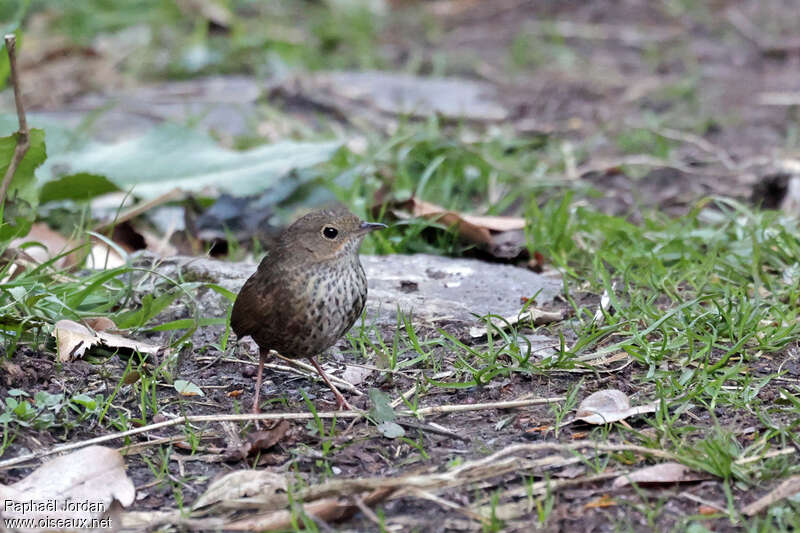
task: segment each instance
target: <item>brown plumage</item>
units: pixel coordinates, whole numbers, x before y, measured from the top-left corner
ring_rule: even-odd
[[[308,357],[334,393],[339,407],[351,407],[329,380],[314,358],[331,346],[350,329],[362,312],[367,297],[367,280],[358,255],[360,245],[367,233],[386,226],[382,224],[365,223],[344,208],[312,212],[300,218],[283,232],[256,271],[245,283],[235,301],[231,317],[231,327],[239,337],[250,335],[259,346],[260,357],[253,411],[257,413],[264,361],[270,349],[290,358]]]

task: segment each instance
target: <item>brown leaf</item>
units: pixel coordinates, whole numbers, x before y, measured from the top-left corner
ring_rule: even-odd
[[[581,403],[576,412],[576,420],[581,420],[590,424],[605,424],[621,420],[639,414],[654,412],[656,408],[655,403],[636,407],[631,407],[628,397],[621,391],[614,389],[606,389],[594,393],[585,399]]]
[[[471,215],[449,210],[441,206],[412,197],[406,201],[390,206],[393,214],[399,218],[419,217],[434,221],[446,227],[454,227],[463,240],[475,244],[496,257],[509,258],[515,257],[525,250],[526,243],[524,234],[525,222],[524,218],[504,216],[491,216]]]
[[[21,367],[18,365],[8,360],[5,359],[0,362],[0,366],[5,374],[5,380],[7,385],[11,385],[21,378],[25,375]]]
[[[106,317],[98,317],[86,318],[83,320],[86,325],[93,330],[97,332],[103,331],[111,329],[116,329],[116,324],[110,319]]]
[[[357,386],[364,382],[368,376],[372,373],[372,370],[361,366],[347,365],[342,375],[343,380],[355,386]]]
[[[59,361],[66,362],[82,357],[88,349],[97,344],[101,344],[110,348],[121,348],[151,354],[167,350],[166,348],[128,339],[119,335],[102,332],[93,332],[86,327],[71,320],[64,319],[57,322],[53,331],[57,344]]]
[[[17,517],[31,519],[70,519],[79,520],[103,517],[115,499],[124,506],[130,506],[135,498],[135,487],[126,474],[123,458],[116,450],[99,446],[91,446],[47,462],[22,480],[10,486],[0,485],[0,497],[5,503],[2,518]],[[41,503],[42,507],[31,509],[22,507],[33,502]]]
[[[238,443],[234,446],[227,449],[225,455],[226,460],[231,460],[235,461],[243,459],[253,454],[269,449],[283,439],[290,428],[290,424],[285,420],[282,420],[272,428],[264,431],[259,431],[251,433],[247,436],[247,441],[242,443]]]
[[[282,507],[288,503],[287,494],[287,482],[284,475],[266,470],[251,470],[247,469],[231,472],[212,482],[201,496],[192,504],[192,509],[196,510],[218,504],[231,506],[235,501],[247,497],[251,498],[258,497],[264,504],[264,510],[277,509]]]
[[[630,473],[616,478],[613,483],[613,488],[620,488],[628,485],[632,483],[640,484],[652,484],[675,483],[690,482],[710,479],[711,475],[696,472],[681,464],[676,462],[668,462],[642,468]]]
[[[544,325],[564,319],[564,313],[561,311],[547,311],[530,306],[525,311],[511,316],[501,318],[497,317],[492,317],[491,322],[496,328],[503,329],[513,326],[521,322],[532,322],[535,326]],[[479,338],[487,335],[488,331],[486,327],[482,326],[478,327],[471,327],[469,333],[472,338]]]
[[[294,512],[287,510],[278,510],[266,513],[227,523],[223,529],[235,531],[281,531],[292,528],[294,521]],[[302,504],[305,513],[315,516],[325,522],[331,522],[345,519],[353,515],[359,509],[353,503],[351,498],[341,498],[333,497],[324,498]],[[363,503],[367,505],[373,505],[389,497],[397,489],[392,487],[375,489],[363,498]]]
[[[584,505],[584,509],[599,508],[603,508],[607,507],[616,506],[617,504],[611,497],[609,494],[604,494],[600,497]]]
[[[66,251],[75,247],[75,244],[59,233],[53,230],[45,223],[37,222],[32,225],[29,233],[24,237],[15,239],[10,243],[11,247],[24,249],[28,256],[36,262],[41,264]],[[53,265],[57,268],[64,268],[77,264],[79,257],[76,251],[58,259]]]

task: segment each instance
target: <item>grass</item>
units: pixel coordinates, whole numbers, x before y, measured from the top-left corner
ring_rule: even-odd
[[[484,341],[469,344],[444,330],[420,329],[412,317],[399,312],[397,327],[385,332],[365,320],[350,332],[350,347],[360,360],[383,360],[387,372],[415,376],[421,385],[413,405],[435,390],[477,390],[515,374],[546,377],[581,368],[600,356],[623,352],[634,361],[629,377],[635,403],[660,402],[657,412],[644,418],[645,428],[635,430],[620,424],[592,429],[591,438],[603,441],[618,435],[634,443],[672,451],[687,465],[720,478],[726,500],[726,518],[756,527],[760,519],[747,519],[738,514],[734,494],[767,486],[768,480],[798,474],[797,464],[788,457],[741,464],[741,460],[800,443],[795,431],[800,417],[800,392],[769,357],[784,353],[798,338],[798,314],[794,304],[800,294],[798,222],[780,213],[753,210],[729,199],[706,199],[685,216],[671,219],[652,212],[641,225],[582,206],[572,194],[550,190],[553,199],[543,204],[530,199],[525,206],[528,249],[542,254],[564,275],[565,297],[573,313],[565,323],[536,329],[562,340],[551,356],[532,353],[527,338],[530,326],[495,327],[485,316],[489,333]],[[110,316],[129,328],[176,333],[171,341],[177,348],[191,341],[191,335],[207,318],[192,311],[193,319],[158,320],[172,304],[196,306],[194,293],[209,283],[157,277],[133,265],[63,281],[45,266],[25,272],[4,284],[2,298],[6,335],[7,354],[24,345],[47,351],[46,324],[62,317]],[[507,150],[497,139],[467,149],[428,126],[410,134],[406,131],[365,155],[342,154],[321,171],[335,188],[346,170],[382,166],[398,177],[391,185],[396,196],[421,191],[427,199],[464,207],[487,194],[490,180],[513,188],[514,199],[526,199],[533,186],[516,182],[514,174],[498,172],[493,158]],[[175,359],[166,359],[154,368],[132,358],[107,399],[102,395],[55,395],[10,391],[2,417],[6,449],[22,427],[61,428],[65,435],[85,420],[111,428],[146,422],[168,405],[159,388],[176,380]],[[431,238],[427,222],[409,222],[368,243],[372,251],[397,253],[433,250],[458,254],[464,249],[452,232]],[[309,423],[321,453],[312,465],[323,477],[332,475],[330,458],[338,454],[337,426],[317,418]],[[568,387],[566,403],[552,407],[549,421],[557,431],[593,382],[592,373]],[[430,460],[426,440],[409,435],[400,439],[408,450],[398,464]],[[379,184],[364,178],[334,190],[345,200]],[[597,322],[597,302],[583,295],[608,293],[612,305]],[[655,524],[662,511],[649,500],[634,505]],[[515,161],[517,168],[529,167],[547,150],[547,144]],[[730,413],[743,415],[756,429],[745,440]],[[476,178],[456,195],[456,176],[471,172]],[[153,475],[164,476],[166,458],[149,459]],[[609,467],[609,459],[597,457],[586,465],[598,473]],[[536,511],[543,518],[550,514],[553,504],[543,499]],[[764,391],[778,391],[781,401],[764,401]],[[181,484],[170,480],[178,501],[185,497]],[[448,367],[455,372],[444,378],[432,377]],[[485,523],[490,530],[501,526],[496,518]],[[219,298],[228,299],[233,295],[218,287]],[[133,384],[125,384],[125,375],[138,374]],[[500,493],[492,497],[492,507],[503,501]],[[776,515],[771,523],[789,520]],[[793,503],[780,504],[790,513]],[[224,352],[224,341],[213,348]],[[313,401],[305,405],[316,413]]]

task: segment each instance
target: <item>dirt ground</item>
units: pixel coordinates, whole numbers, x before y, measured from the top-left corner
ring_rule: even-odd
[[[512,114],[509,123],[524,135],[546,132],[591,148],[591,155],[578,161],[578,175],[604,195],[586,198],[609,212],[628,213],[642,207],[657,207],[672,213],[683,212],[701,197],[717,194],[749,200],[755,184],[765,176],[782,171],[781,162],[798,155],[785,139],[797,137],[799,101],[783,101],[779,96],[800,86],[800,47],[786,35],[800,24],[800,13],[792,1],[712,1],[706,7],[669,14],[664,2],[600,0],[596,1],[450,0],[424,3],[441,20],[442,33],[427,36],[416,18],[399,16],[382,35],[384,50],[401,65],[409,53],[423,44],[424,61],[432,65],[436,53],[445,53],[457,74],[495,84]],[[265,467],[302,477],[311,485],[331,476],[321,465],[327,465],[337,478],[386,477],[441,470],[454,461],[469,461],[513,444],[556,440],[564,444],[584,437],[591,427],[575,422],[552,434],[553,412],[549,405],[517,409],[452,413],[425,418],[459,437],[406,427],[406,437],[421,443],[424,453],[407,442],[383,438],[372,424],[340,422],[330,455],[320,455],[322,439],[305,421],[293,421],[279,442],[244,460],[193,461],[185,442],[175,442],[167,469],[179,478],[186,503],[196,499],[212,479],[235,469]],[[667,531],[698,510],[698,502],[726,502],[720,483],[712,479],[677,485],[616,489],[608,479],[557,490],[551,519],[542,531],[614,531],[622,523],[634,531]],[[174,390],[165,386],[156,390],[162,411],[173,414],[210,414],[248,409],[252,399],[255,356],[244,345],[224,354],[215,348],[222,330],[210,326],[193,335],[194,352],[180,354],[176,372],[209,393],[201,400],[176,402]],[[91,390],[113,390],[129,361],[116,354],[97,367],[83,361],[56,365],[50,348],[40,352],[26,347],[13,357],[22,377],[0,380],[0,397],[12,388],[70,393]],[[424,406],[508,401],[529,394],[536,397],[563,396],[582,375],[550,371],[539,375],[512,375],[484,386],[464,389],[431,388],[423,399]],[[685,131],[699,131],[696,137],[678,139],[670,157],[673,168],[646,168],[638,178],[622,171],[625,155],[613,138],[625,126],[649,127],[651,114],[677,116]],[[386,500],[378,505],[389,529],[408,531],[480,529],[479,523],[439,502],[417,496]],[[320,412],[333,409],[332,396],[324,385],[290,373],[267,369],[263,396],[286,399],[266,406],[265,412],[305,411],[304,390]],[[168,479],[154,484],[153,462],[138,454],[125,457],[129,474],[138,489],[136,510],[175,508],[175,484]],[[97,436],[94,427],[77,427],[65,434],[21,431],[4,456]],[[633,396],[648,396],[634,376],[644,370],[633,363],[618,372],[585,376],[582,395],[613,387]],[[519,475],[507,474],[475,486],[475,495],[456,488],[440,496],[463,507],[477,499],[525,485]],[[748,414],[719,408],[716,422],[730,427],[745,440],[762,422]],[[416,384],[417,372],[399,372],[361,385],[380,388],[392,398]],[[514,71],[508,52],[524,27],[531,28],[531,57],[522,58],[538,66]],[[788,380],[800,379],[800,364],[788,354],[764,359],[756,374],[785,370]],[[222,456],[230,443],[218,427],[206,427],[198,451]],[[559,40],[536,33],[540,20],[561,20],[575,36]],[[331,526],[337,530],[371,531],[379,528],[364,512]],[[354,356],[350,344],[342,339],[328,358],[336,375]],[[122,387],[115,403],[135,414],[139,409],[136,388]],[[590,472],[586,463],[550,471],[551,479],[574,479]],[[505,531],[531,531],[534,511],[505,522]],[[738,531],[737,526],[722,518],[711,518],[704,523],[712,531]],[[19,480],[31,471],[24,467],[0,472],[4,484]],[[647,505],[662,506],[657,527],[648,522]],[[748,503],[757,497],[751,490],[735,490],[734,501]],[[781,382],[773,380],[761,394],[778,398]],[[439,351],[443,369],[452,366],[454,354]],[[557,299],[546,304],[550,309],[569,311],[569,305]],[[349,397],[359,407],[367,408],[367,396]],[[557,338],[558,325],[536,331]],[[630,420],[633,430],[648,431],[640,419]],[[421,331],[436,335],[435,324],[420,324]],[[171,428],[158,437],[181,435],[181,429]],[[249,360],[249,364],[223,361],[232,357]],[[161,363],[156,359],[143,367],[150,370]],[[596,296],[586,295],[586,301],[596,305]],[[186,310],[173,309],[173,319]],[[711,421],[695,420],[702,427]]]

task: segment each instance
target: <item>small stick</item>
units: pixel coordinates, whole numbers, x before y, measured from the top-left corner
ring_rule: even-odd
[[[22,100],[16,57],[16,40],[14,34],[7,34],[4,38],[10,65],[10,76],[13,89],[19,126],[17,142],[13,156],[0,185],[0,204],[3,204],[6,198],[8,190],[17,168],[23,159],[29,148],[30,144],[29,132]]]
[[[296,413],[264,413],[181,416],[173,419],[99,437],[22,455],[0,462],[0,470],[5,469],[35,459],[80,448],[182,424],[205,422],[219,422],[230,421],[239,422],[269,420],[306,420],[316,418],[333,418],[342,419],[363,417],[366,413],[353,411],[334,411],[313,413],[306,412]],[[415,412],[407,411],[401,411],[396,414],[402,416],[414,416],[453,412],[461,412],[475,410],[509,408],[564,400],[563,397],[464,405],[445,405],[419,409]]]
[[[424,416],[434,414],[463,412],[493,409],[506,409],[522,407],[533,405],[560,402],[566,399],[563,397],[552,397],[550,398],[538,398],[523,400],[517,400],[489,403],[463,404],[454,404],[428,407],[419,409],[415,411],[400,411],[398,414],[402,416]]]

